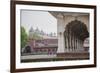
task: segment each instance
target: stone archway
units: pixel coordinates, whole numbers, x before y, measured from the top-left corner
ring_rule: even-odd
[[[26,46],[24,50],[24,53],[31,53],[31,47],[30,46]]]
[[[75,19],[75,20],[70,22],[66,25],[64,33],[65,45],[66,52],[83,52],[84,48],[83,50],[83,43],[85,39],[85,38],[89,37],[89,33],[87,29],[86,24],[85,24],[82,22]]]
[[[49,11],[49,13],[57,19],[57,30],[58,42],[58,46],[57,53],[64,53],[68,51],[69,52],[70,51],[78,51],[78,50],[77,46],[74,46],[75,45],[80,45],[78,44],[82,43],[82,38],[87,37],[85,36],[89,36],[89,31],[90,27],[89,29],[89,14],[87,13],[80,13],[74,12],[76,13],[72,12],[57,12]],[[70,40],[76,38],[72,36],[73,37],[69,37],[69,39],[65,36],[68,36],[67,33],[65,33],[65,29],[66,31],[66,32],[70,32],[66,30],[68,29],[66,29],[67,27],[67,25],[71,25],[70,24],[74,27],[74,22],[77,26],[78,23],[83,25],[82,26],[83,29],[85,25],[86,27],[86,32],[88,32],[87,34],[88,34],[88,35],[85,34],[81,34],[80,37],[81,35],[81,40],[77,40],[79,39],[79,36],[77,37],[78,38],[74,40]],[[84,30],[82,30],[81,32],[79,28],[75,26],[74,31],[75,30],[77,30],[75,28],[78,28],[77,32],[79,30],[80,33]],[[76,35],[77,34],[78,35],[79,33],[76,32],[76,34],[70,34],[72,35]],[[67,40],[69,40],[70,43],[69,44]],[[73,49],[68,49],[68,47],[71,48]],[[77,43],[75,43],[75,40],[76,40]],[[81,26],[81,25],[79,26],[80,28]],[[82,37],[83,35],[85,37]],[[79,41],[81,43],[78,43]],[[73,46],[71,45],[72,43],[73,45]],[[83,45],[79,46],[82,47],[82,46]],[[68,26],[69,27],[70,27],[72,26]],[[66,42],[65,40],[66,38]],[[77,50],[76,49],[77,47]]]

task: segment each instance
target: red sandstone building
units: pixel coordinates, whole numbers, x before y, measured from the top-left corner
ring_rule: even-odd
[[[31,53],[36,55],[37,54],[49,54],[47,55],[52,54],[56,54],[58,46],[58,40],[56,39],[44,39],[40,40],[29,40],[26,46],[25,47],[23,52],[26,53]]]

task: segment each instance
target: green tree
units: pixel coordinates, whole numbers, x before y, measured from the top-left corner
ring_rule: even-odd
[[[22,48],[26,45],[28,37],[28,36],[24,27],[21,26],[21,48]]]

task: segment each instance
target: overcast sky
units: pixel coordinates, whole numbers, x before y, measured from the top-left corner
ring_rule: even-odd
[[[32,26],[35,30],[38,26],[39,30],[42,30],[46,33],[52,33],[50,32],[55,33],[57,33],[57,22],[56,18],[52,16],[49,12],[45,11],[41,11],[27,10],[21,10],[21,26],[22,26],[26,29],[27,33]]]

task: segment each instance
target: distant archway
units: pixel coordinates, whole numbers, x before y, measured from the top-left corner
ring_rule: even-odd
[[[31,53],[31,47],[30,46],[26,46],[24,50],[24,53]]]
[[[83,43],[85,39],[85,38],[89,37],[89,33],[87,29],[86,24],[83,23],[83,22],[76,20],[70,22],[66,25],[64,33],[65,43],[65,48],[70,50],[74,50],[78,49],[79,50],[83,48]]]

